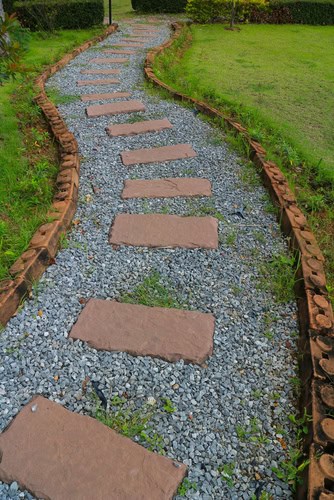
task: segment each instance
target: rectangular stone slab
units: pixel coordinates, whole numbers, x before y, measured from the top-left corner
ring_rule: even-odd
[[[131,55],[137,54],[136,53],[136,51],[132,50],[118,50],[110,49],[106,49],[102,51],[107,54]]]
[[[86,342],[95,349],[112,351],[127,352],[132,355],[158,357],[173,362],[183,359],[188,362],[202,364],[213,352],[214,317],[210,314],[174,309],[119,303],[115,301],[109,301],[97,299],[90,299],[80,315],[78,320],[71,330],[70,337],[74,339],[80,339]]]
[[[147,40],[140,38],[142,39],[137,38],[133,37],[135,38],[128,38],[124,41],[127,42],[133,42],[137,44],[137,43],[143,45],[145,44]]]
[[[132,39],[139,39],[144,37],[147,38],[154,38],[158,35],[152,34],[148,33],[150,32],[141,32],[137,33],[133,32],[135,33],[131,34]],[[147,40],[143,40],[144,42]]]
[[[191,145],[187,144],[179,144],[172,146],[166,146],[154,148],[146,149],[141,149],[129,151],[125,151],[121,153],[121,157],[124,165],[129,165],[145,163],[152,163],[176,160],[179,159],[192,158],[197,156],[197,153],[192,149]]]
[[[110,244],[115,245],[121,245],[168,248],[182,247],[183,248],[203,248],[214,249],[218,248],[218,224],[217,219],[210,217],[182,217],[174,215],[154,214],[121,214],[116,216],[110,231],[109,240]]]
[[[120,74],[121,72],[121,70],[117,69],[90,69],[86,70],[82,70],[81,73],[82,74],[93,74],[91,75],[98,74],[102,74],[106,75],[113,74]]]
[[[122,42],[123,43],[115,44],[114,43],[114,47],[128,47],[139,48],[143,47],[143,44],[126,43]]]
[[[119,80],[115,79],[97,79],[95,80],[82,80],[77,82],[77,85],[80,86],[85,86],[104,85],[119,84],[120,82]]]
[[[96,117],[106,115],[112,115],[125,113],[140,112],[145,111],[145,106],[142,102],[135,100],[130,100],[128,101],[122,101],[118,102],[99,105],[94,105],[87,107],[86,111],[88,117]]]
[[[162,198],[186,196],[211,196],[211,184],[209,180],[200,178],[164,178],[166,179],[144,180],[125,180],[124,187],[121,197],[124,199],[135,198]]]
[[[120,435],[95,419],[68,411],[59,404],[52,402],[41,396],[36,396],[24,407],[10,425],[0,436],[0,454],[2,458],[0,465],[0,480],[9,483],[16,480],[21,488],[29,490],[36,498],[46,498],[54,500],[89,500],[106,499],[110,500],[159,499],[172,498],[184,476],[186,471],[185,465],[180,464],[176,467],[173,460],[151,452],[127,438]]]
[[[85,102],[92,100],[102,100],[106,99],[125,98],[129,97],[132,95],[128,92],[112,92],[112,93],[92,94],[83,95],[81,96],[81,100]]]
[[[127,58],[95,58],[91,60],[90,59],[90,63],[97,64],[120,64],[128,62],[130,60]]]
[[[162,130],[172,128],[172,125],[167,118],[161,120],[155,120],[143,121],[130,124],[126,124],[112,125],[107,128],[107,132],[111,137],[120,136],[127,136],[140,134],[152,132],[158,132]]]

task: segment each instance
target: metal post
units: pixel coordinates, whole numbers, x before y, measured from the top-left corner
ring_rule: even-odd
[[[109,25],[113,24],[112,23],[112,0],[109,0]]]

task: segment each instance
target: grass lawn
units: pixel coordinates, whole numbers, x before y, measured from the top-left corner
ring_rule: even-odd
[[[119,21],[123,18],[127,18],[132,16],[134,13],[133,8],[132,10],[131,0],[112,0],[112,12],[113,20]],[[109,8],[109,0],[104,0],[105,8],[105,15],[108,16]]]
[[[100,29],[70,31],[61,31],[47,38],[42,38],[40,34],[33,33],[24,61],[32,69],[25,80],[19,78],[0,87],[0,280],[7,277],[9,267],[25,249],[32,235],[39,225],[46,220],[46,213],[52,200],[54,188],[54,180],[57,170],[57,155],[56,150],[48,133],[46,125],[32,99],[34,94],[33,85],[34,76],[45,66],[60,59],[63,54],[101,32]]]
[[[333,125],[334,101],[334,26],[271,25],[243,25],[240,32],[226,31],[222,25],[194,25],[184,30],[182,37],[171,48],[158,58],[155,67],[156,74],[172,86],[191,96],[208,101],[229,114],[236,116],[267,149],[268,157],[276,161],[285,172],[304,210],[309,211],[309,217],[328,261],[328,273],[334,286],[334,129]]]

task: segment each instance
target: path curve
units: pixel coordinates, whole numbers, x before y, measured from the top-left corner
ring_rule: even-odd
[[[148,48],[161,43],[171,35],[166,24],[160,23],[143,45],[127,40],[127,34],[141,32],[130,25],[123,25],[118,33],[79,56],[49,80],[47,87],[56,87],[65,95],[74,95],[127,92],[132,96],[96,101],[74,101],[59,107],[79,145],[81,160],[79,201],[72,231],[57,258],[34,289],[33,296],[7,325],[0,338],[2,358],[0,384],[1,430],[37,392],[77,413],[92,415],[95,404],[82,387],[87,376],[97,383],[107,398],[126,393],[136,408],[152,397],[160,407],[164,398],[168,398],[176,408],[175,412],[159,411],[152,419],[152,427],[162,435],[166,456],[188,465],[189,482],[196,482],[196,491],[190,488],[185,497],[205,499],[249,499],[253,493],[266,491],[276,498],[290,498],[291,494],[286,485],[277,479],[271,469],[285,456],[282,442],[293,445],[286,416],[295,412],[293,390],[289,379],[296,375],[296,304],[277,305],[271,296],[257,289],[259,278],[258,263],[286,250],[275,218],[264,210],[268,199],[261,185],[248,187],[242,180],[244,169],[242,162],[221,140],[213,128],[198,118],[193,112],[144,88],[143,63]],[[187,364],[181,359],[173,363],[158,358],[134,356],[125,352],[109,352],[92,348],[86,343],[68,337],[88,299],[115,300],[131,291],[153,272],[159,272],[162,283],[176,294],[183,307],[197,313],[212,315],[215,320],[213,352],[204,364]],[[208,248],[149,248],[142,246],[114,245],[113,223],[120,214],[203,217],[215,220],[219,227],[219,245]],[[166,178],[201,178],[211,182],[213,197],[121,198],[124,182]],[[126,166],[120,154],[126,151],[159,148],[186,144],[196,155],[186,153],[182,159]],[[110,126],[140,123],[142,115],[147,120],[168,120],[172,127],[130,136],[111,135]],[[135,113],[88,117],[86,113],[87,106],[137,101]],[[110,64],[97,60],[115,57],[113,46],[121,44],[116,50],[132,50],[134,54],[118,55],[130,62]],[[11,489],[0,483],[0,498],[31,498],[26,492],[20,497],[15,485]],[[77,81],[108,79],[120,82],[78,86]],[[220,473],[226,464],[232,466],[231,483]],[[96,69],[120,69],[119,74],[97,74]],[[192,246],[204,246],[195,241],[191,234]],[[266,335],[269,317],[271,336]],[[85,73],[93,68],[96,74]],[[124,49],[124,44],[135,45]]]

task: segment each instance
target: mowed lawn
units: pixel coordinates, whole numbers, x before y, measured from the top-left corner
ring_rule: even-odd
[[[176,82],[182,80],[183,90],[187,89],[190,94],[217,99],[237,111],[248,112],[254,123],[262,123],[269,128],[273,126],[281,131],[283,136],[310,163],[318,169],[321,178],[334,179],[334,27],[287,25],[243,25],[239,32],[226,31],[222,25],[192,25],[191,30],[193,42],[175,68]]]

